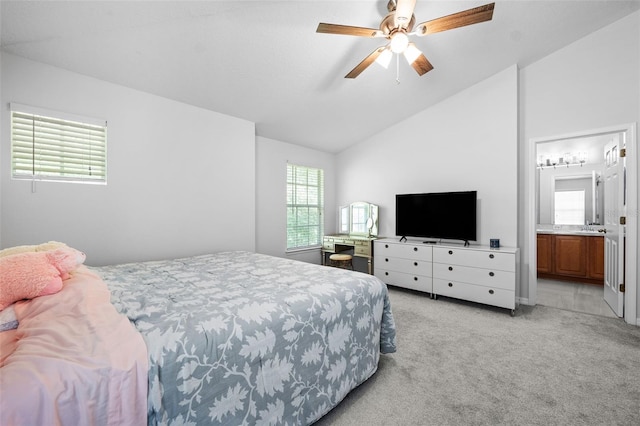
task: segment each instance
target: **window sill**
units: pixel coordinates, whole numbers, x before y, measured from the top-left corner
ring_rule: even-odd
[[[316,245],[318,246],[313,246],[301,248],[290,249],[286,249],[285,252],[286,253],[299,253],[303,252],[312,251],[318,250],[322,248],[322,245]]]

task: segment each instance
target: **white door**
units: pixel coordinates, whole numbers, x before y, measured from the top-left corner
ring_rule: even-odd
[[[624,281],[624,225],[620,225],[620,217],[625,215],[625,181],[624,158],[620,158],[620,149],[624,147],[624,134],[616,134],[612,141],[606,144],[604,150],[605,159],[604,178],[604,228],[598,229],[604,233],[605,243],[605,262],[604,299],[618,317],[623,317],[624,293],[620,291],[620,286]]]

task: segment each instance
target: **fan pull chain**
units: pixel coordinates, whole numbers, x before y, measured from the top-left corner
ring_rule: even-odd
[[[400,85],[400,81],[399,70],[400,70],[399,63],[399,56],[400,55],[396,54],[396,84]]]

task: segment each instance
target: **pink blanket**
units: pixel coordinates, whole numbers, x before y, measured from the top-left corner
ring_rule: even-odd
[[[65,284],[59,293],[16,303],[15,310],[19,325],[17,329],[0,333],[0,425],[146,425],[148,365],[147,350],[143,339],[125,316],[119,314],[110,302],[109,290],[101,279],[82,265]]]

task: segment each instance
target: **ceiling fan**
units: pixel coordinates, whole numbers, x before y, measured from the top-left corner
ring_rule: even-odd
[[[380,24],[379,29],[335,24],[319,23],[316,33],[358,36],[372,38],[385,38],[389,40],[388,44],[377,48],[345,76],[345,78],[355,78],[375,61],[379,63],[386,68],[394,53],[403,54],[406,60],[420,76],[433,69],[432,65],[414,43],[408,40],[411,35],[422,36],[482,22],[491,20],[493,15],[494,3],[488,4],[420,23],[414,27],[415,21],[414,11],[416,0],[389,0],[387,8],[389,12]]]

